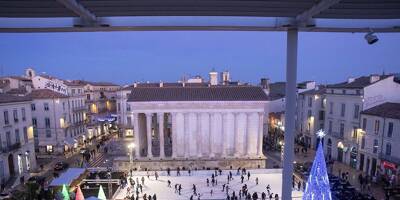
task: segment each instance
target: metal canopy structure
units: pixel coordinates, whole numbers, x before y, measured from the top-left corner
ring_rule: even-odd
[[[296,99],[298,31],[321,32],[400,32],[400,0],[244,0],[0,0],[0,32],[18,33],[41,32],[82,32],[105,31],[177,31],[182,30],[205,31],[287,31],[287,36],[285,125],[282,196],[281,198],[285,200],[291,199],[293,167]]]
[[[376,32],[400,32],[400,0],[394,0],[271,0],[0,0],[0,32],[57,32],[96,31],[130,31],[173,30],[233,30],[256,31],[285,31],[289,27],[297,27],[299,31],[324,32],[368,32],[371,28]],[[165,20],[153,20],[154,16],[170,17]],[[240,17],[242,22],[238,23],[236,17]],[[26,18],[31,19],[26,22]]]

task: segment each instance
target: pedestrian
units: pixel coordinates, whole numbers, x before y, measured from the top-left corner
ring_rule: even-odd
[[[178,189],[178,184],[175,184],[174,188],[175,186],[175,193],[177,193]]]
[[[168,184],[168,187],[171,187],[171,181],[169,180],[167,180]]]
[[[265,200],[266,198],[266,193],[264,192],[262,192],[261,196],[261,200]]]
[[[141,194],[143,191],[143,186],[141,185],[139,185],[140,191]]]
[[[178,176],[182,175],[180,173],[180,168],[178,166],[177,171],[177,176]]]
[[[152,196],[150,195],[148,195],[148,199],[151,200],[152,200]]]
[[[147,200],[147,195],[146,192],[143,196],[143,200]]]
[[[222,171],[223,170],[219,169],[219,175],[222,175]]]
[[[168,166],[167,171],[167,176],[170,176],[170,168]]]
[[[218,182],[216,178],[215,181],[215,185],[218,185]]]
[[[229,174],[227,177],[227,182],[229,185],[230,178]]]
[[[158,173],[159,172],[155,171],[155,179],[158,180],[158,176],[159,178],[158,174]]]
[[[157,200],[156,195],[157,194],[153,194],[153,200]]]
[[[214,186],[215,182],[215,180],[213,176],[211,182],[212,182],[212,186]]]
[[[245,176],[241,175],[241,183],[243,183],[244,177]]]
[[[210,195],[213,196],[213,189],[210,190]]]
[[[225,188],[225,184],[223,184],[222,187],[222,192],[224,192]]]
[[[196,187],[193,183],[193,187],[192,187],[194,195],[197,195]]]
[[[178,189],[179,195],[181,195],[181,193],[182,187],[180,183]]]
[[[209,179],[208,178],[206,179],[207,187],[209,187]]]
[[[226,188],[226,194],[228,194],[229,190],[229,185],[227,185]]]
[[[145,181],[144,177],[142,175],[141,182],[142,180],[142,185],[144,185],[144,181]]]
[[[191,170],[189,168],[188,171],[189,176],[191,176]]]
[[[275,194],[275,200],[279,200],[279,195],[277,194]]]
[[[255,180],[256,184],[257,186],[258,184],[258,182],[259,180],[257,176]]]
[[[230,180],[233,180],[233,176],[231,171],[229,171],[229,176]]]
[[[250,172],[247,173],[248,181],[250,177]]]
[[[256,192],[254,192],[252,196],[253,200],[257,200],[258,198],[258,196]]]
[[[192,200],[193,200],[193,195],[191,195],[189,199]]]

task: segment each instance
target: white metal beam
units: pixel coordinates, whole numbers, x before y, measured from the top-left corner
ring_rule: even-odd
[[[329,8],[339,2],[341,1],[339,0],[321,0],[321,1],[312,7],[308,10],[305,11],[297,16],[296,19],[299,24],[303,24],[308,22],[310,20],[316,15]]]
[[[58,2],[65,6],[66,8],[70,10],[76,14],[86,23],[92,24],[96,22],[97,20],[96,16],[91,12],[75,0],[57,0],[57,2]]]

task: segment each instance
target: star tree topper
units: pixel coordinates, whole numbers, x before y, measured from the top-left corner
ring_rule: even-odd
[[[322,139],[326,134],[325,133],[321,128],[316,134],[317,136],[318,137]]]

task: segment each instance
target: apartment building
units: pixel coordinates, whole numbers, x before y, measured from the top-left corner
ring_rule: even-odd
[[[324,140],[326,145],[324,145],[328,159],[332,158],[340,162],[346,163],[356,169],[360,162],[360,158],[358,156],[358,152],[360,141],[360,135],[359,131],[360,125],[360,112],[380,104],[392,101],[397,103],[400,99],[400,85],[395,80],[393,75],[371,75],[357,78],[351,78],[344,82],[330,85],[328,85],[325,93],[326,99],[325,125],[324,126],[327,135]]]
[[[79,145],[83,145],[86,139],[85,116],[86,108],[83,96],[70,96],[47,89],[38,89],[33,91],[27,96],[32,99],[32,103],[30,107],[32,111],[32,123],[33,125],[37,151],[41,154],[60,154],[64,152],[68,152],[76,149]]]
[[[388,178],[393,174],[397,175],[400,162],[400,155],[396,153],[400,152],[400,128],[400,103],[393,103],[387,102],[368,109],[361,112],[361,122],[362,126],[360,131],[361,135],[359,153],[359,164],[358,169],[372,176],[376,176],[380,178]]]
[[[31,99],[27,97],[15,96],[7,94],[0,94],[0,138],[0,183],[5,183],[12,177],[18,177],[26,175],[30,171],[36,168],[36,158],[34,148],[33,130],[32,125],[30,105],[31,105]]]
[[[323,86],[318,86],[313,89],[298,93],[296,119],[296,128],[298,136],[298,141],[306,146],[310,148],[316,149],[320,138],[317,137],[315,133],[319,130],[324,129],[325,113],[326,101],[325,94],[326,88]]]

